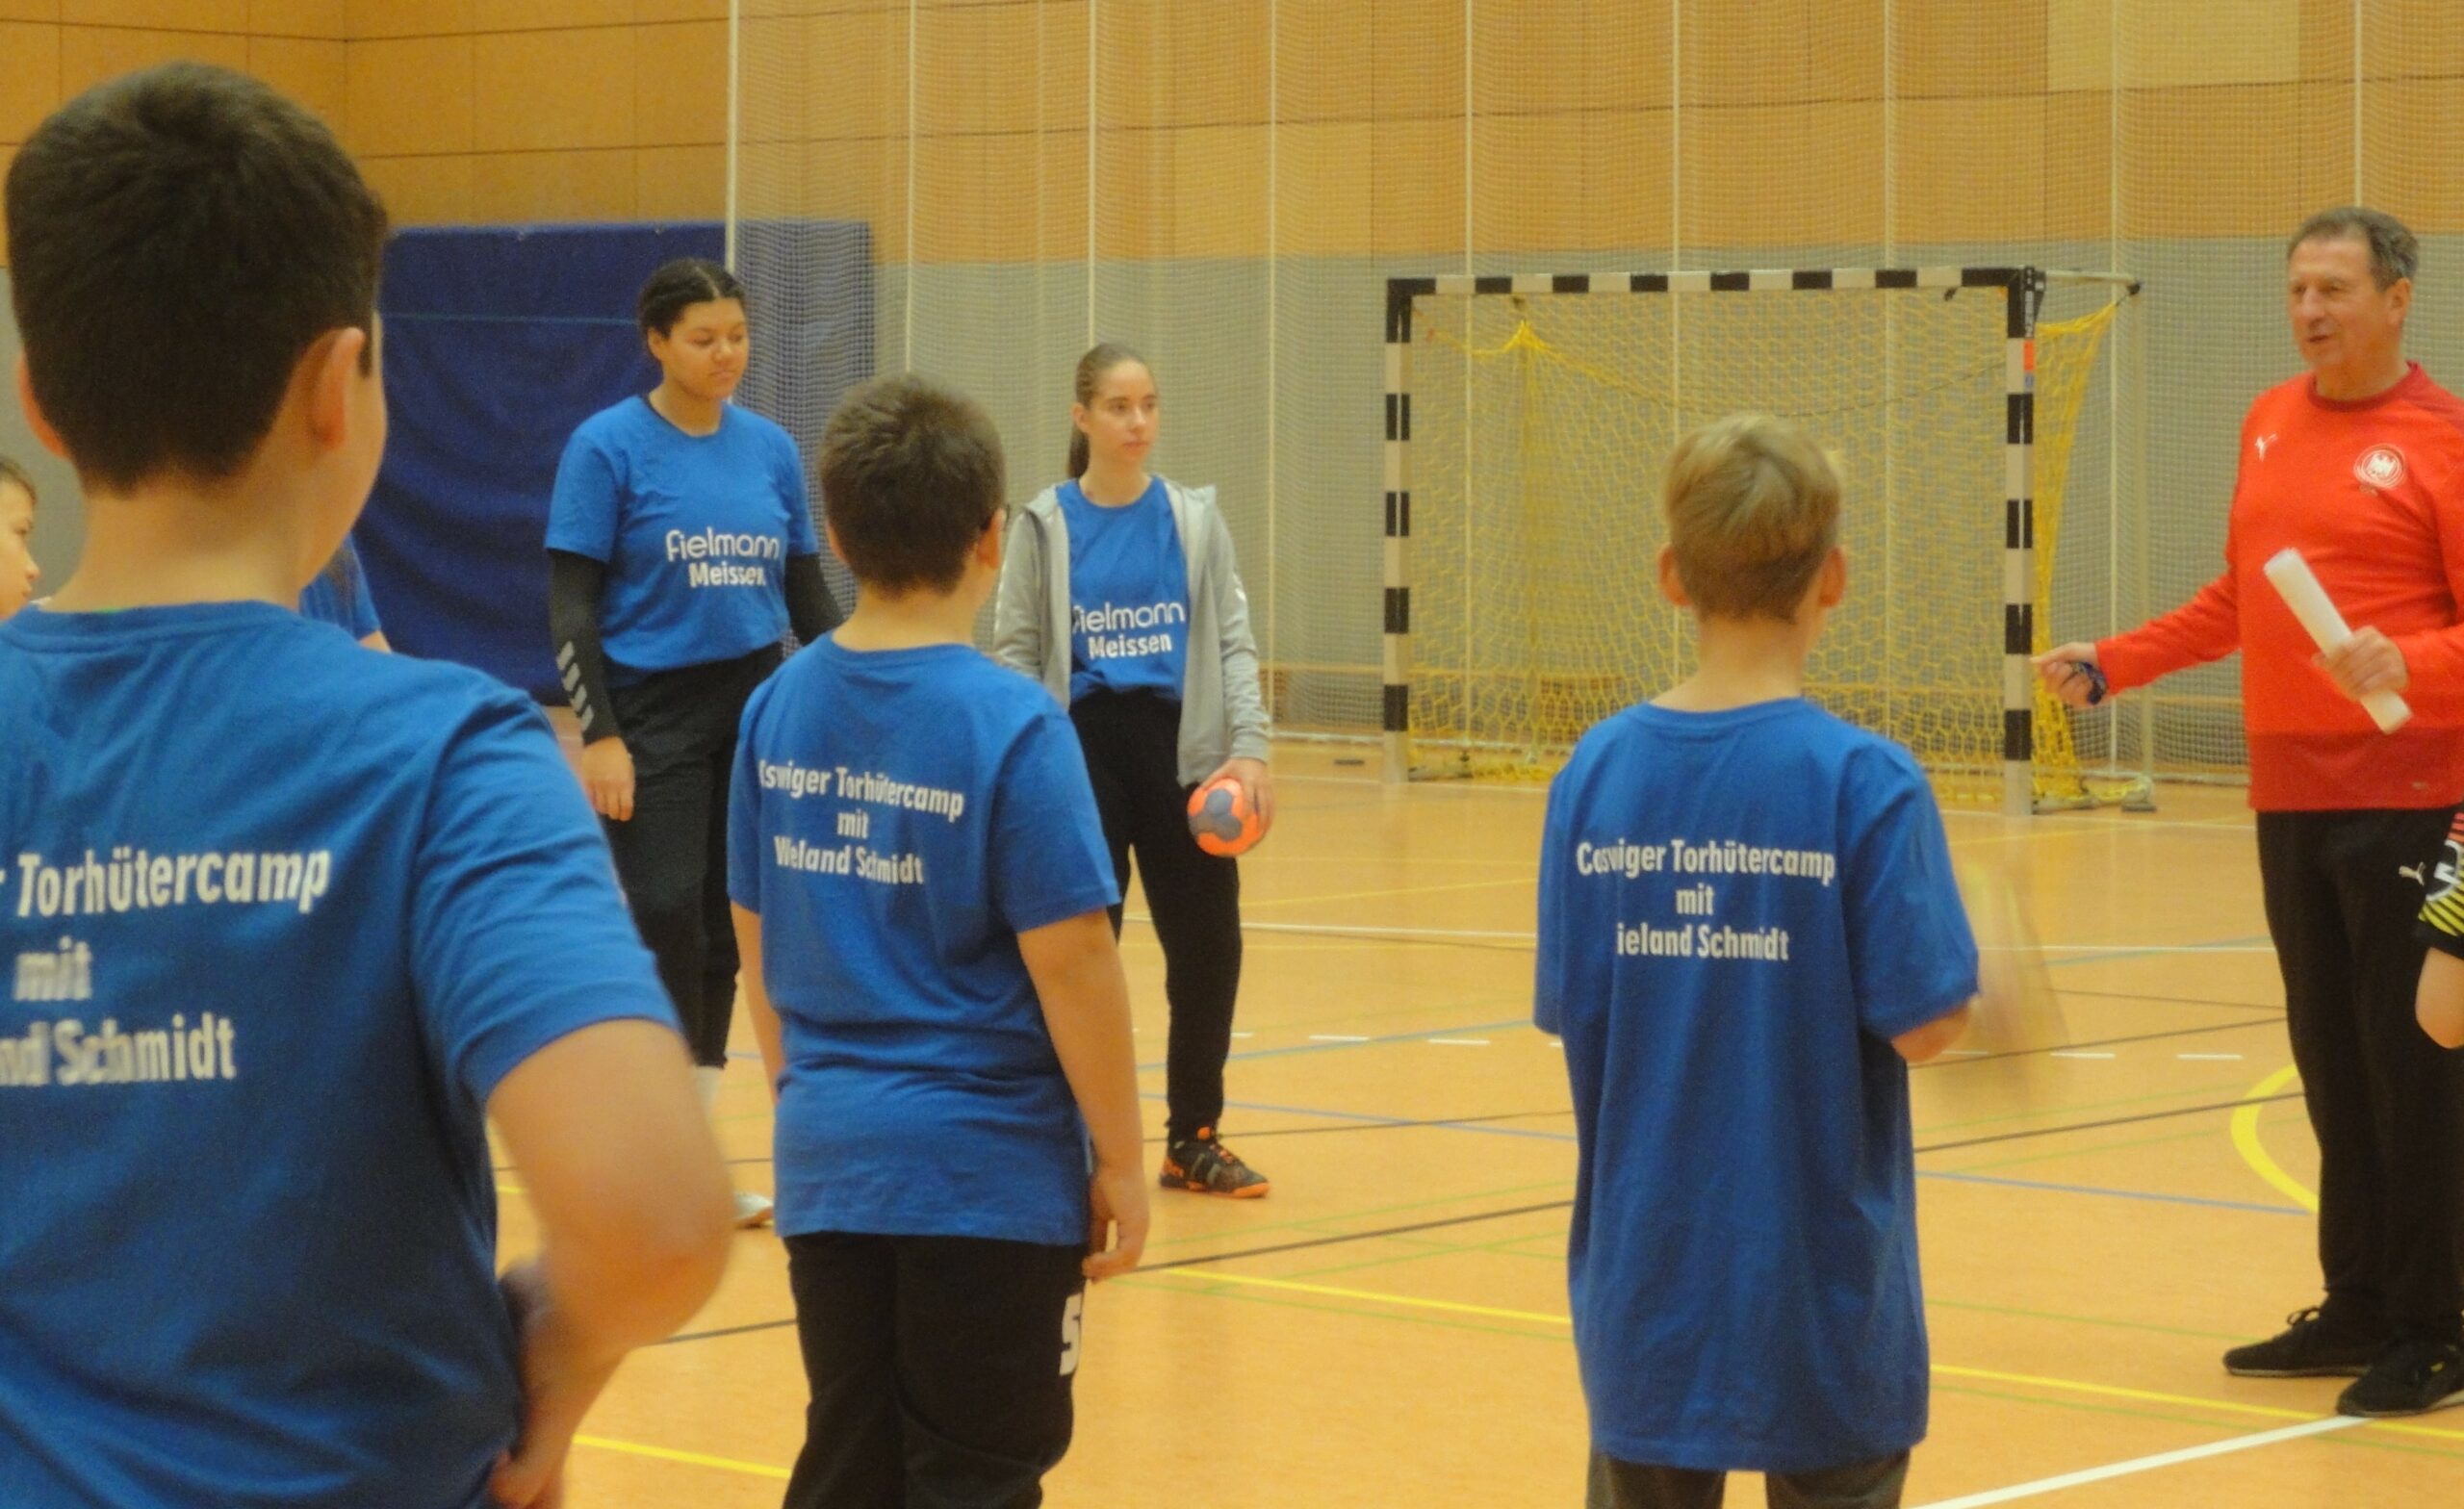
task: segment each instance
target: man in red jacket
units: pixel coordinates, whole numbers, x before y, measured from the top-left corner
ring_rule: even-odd
[[[2280,1336],[2225,1353],[2227,1370],[2246,1377],[2356,1376],[2337,1404],[2351,1416],[2405,1415],[2464,1401],[2464,1054],[2444,1053],[2414,1025],[2413,996],[2424,955],[2413,929],[2422,887],[2402,873],[2436,853],[2464,785],[2464,404],[2403,357],[2401,339],[2419,256],[2414,235],[2380,212],[2347,207],[2311,217],[2288,246],[2287,313],[2309,372],[2261,394],[2245,419],[2222,574],[2181,607],[2112,639],[2064,645],[2037,660],[2045,681],[2072,706],[2086,705],[2098,676],[2116,692],[2243,650],[2243,704],[2266,910],[2285,986],[2289,1030],[2322,1159],[2319,1236],[2325,1302],[2294,1316]],[[2284,547],[2298,548],[2357,633],[2348,648],[2323,658],[2261,570]],[[2356,700],[2379,690],[2401,692],[2416,715],[2394,734],[2380,733]]]

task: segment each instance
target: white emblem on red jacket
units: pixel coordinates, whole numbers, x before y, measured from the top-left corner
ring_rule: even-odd
[[[2383,490],[2401,484],[2405,471],[2402,454],[2394,446],[2380,445],[2367,449],[2356,461],[2354,471],[2357,479],[2369,487]]]

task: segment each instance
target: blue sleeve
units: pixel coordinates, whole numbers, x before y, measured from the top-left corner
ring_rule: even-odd
[[[608,1020],[643,1018],[674,1025],[676,1017],[626,908],[603,837],[539,711],[513,697],[490,695],[448,737],[418,839],[411,900],[411,956],[428,1049],[450,1081],[482,1107],[505,1075],[543,1047],[578,1030]]]
[[[1841,874],[1850,960],[1861,1027],[1877,1037],[1893,1038],[1947,1014],[1978,993],[1978,954],[1957,884],[1938,806],[1921,770],[1894,746],[1852,754],[1843,786],[1847,842]]]
[[[728,887],[732,903],[757,914],[761,912],[760,793],[758,783],[756,729],[774,681],[765,681],[749,700],[739,725],[734,760],[729,787],[728,849]]]
[[[992,794],[988,865],[994,908],[1013,932],[1022,933],[1116,905],[1120,899],[1102,828],[1074,728],[1057,707],[1040,706],[999,768],[978,787]]]
[[[1562,1035],[1567,985],[1566,971],[1570,951],[1562,934],[1566,920],[1565,875],[1568,785],[1563,770],[1552,784],[1547,799],[1538,872],[1535,974],[1533,1022],[1540,1030],[1558,1036]]]
[[[545,548],[580,555],[607,564],[613,559],[623,510],[622,488],[611,454],[584,427],[570,439],[558,464],[550,503]]]
[[[802,459],[792,439],[782,432],[779,437],[779,484],[788,507],[786,548],[788,555],[819,555],[822,550],[815,525]]]

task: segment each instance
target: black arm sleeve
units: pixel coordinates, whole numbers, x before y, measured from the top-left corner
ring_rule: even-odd
[[[602,562],[578,553],[550,550],[549,617],[559,675],[586,744],[621,734],[607,689],[606,662],[601,637],[601,616],[606,568]]]
[[[834,631],[844,619],[825,581],[819,555],[790,555],[785,562],[783,589],[791,628],[799,644],[809,644]]]

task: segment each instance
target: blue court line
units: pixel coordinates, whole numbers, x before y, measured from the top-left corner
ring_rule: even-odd
[[[1355,1041],[1311,1042],[1283,1047],[1230,1053],[1227,1062],[1344,1049],[1357,1049],[1394,1042],[1422,1040],[1433,1036],[1450,1036],[1472,1032],[1500,1031],[1516,1027],[1531,1027],[1528,1015],[1506,1020],[1444,1028],[1426,1028],[1410,1032],[1366,1037]],[[1165,1060],[1138,1064],[1140,1072],[1164,1070],[1168,1065]]]

